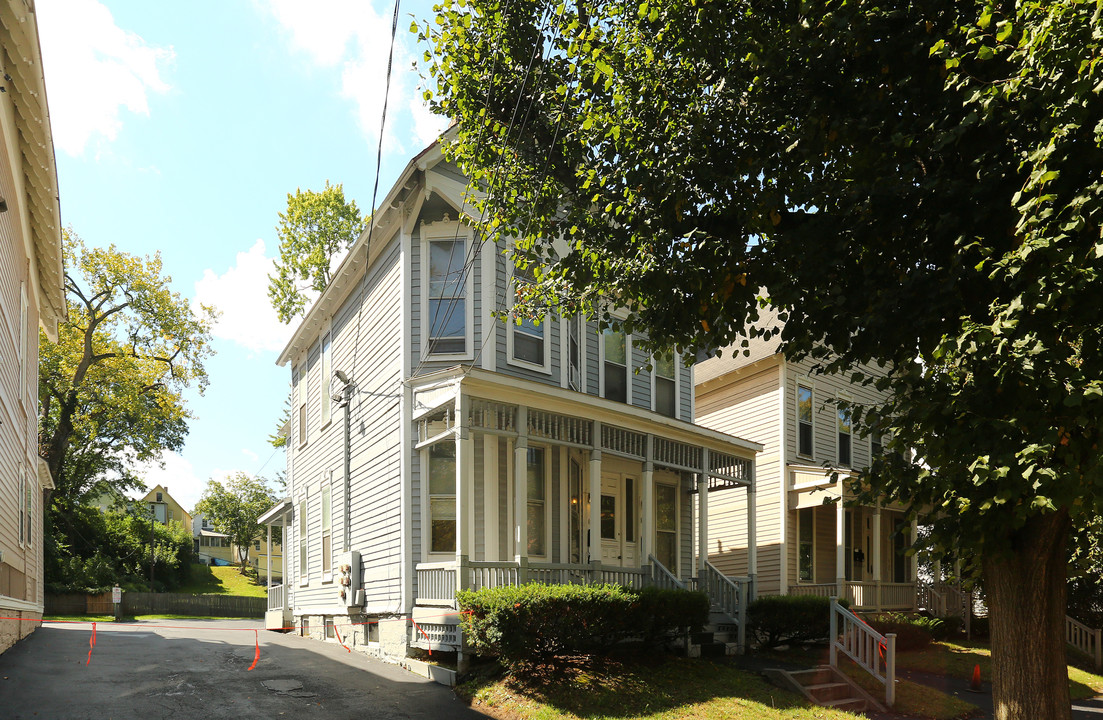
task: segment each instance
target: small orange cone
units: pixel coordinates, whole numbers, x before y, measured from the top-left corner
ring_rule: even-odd
[[[978,693],[982,691],[981,678],[981,671],[980,671],[979,663],[975,665],[970,684],[970,691]]]

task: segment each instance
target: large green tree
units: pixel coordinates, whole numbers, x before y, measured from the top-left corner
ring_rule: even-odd
[[[242,472],[238,472],[222,481],[210,479],[195,510],[204,513],[211,521],[216,530],[227,535],[237,548],[239,563],[243,573],[245,569],[249,545],[261,538],[264,528],[257,519],[276,502],[276,498],[267,487],[263,478],[254,478]]]
[[[162,451],[182,448],[190,416],[182,395],[191,386],[202,392],[208,381],[203,361],[212,354],[209,331],[215,315],[212,308],[193,308],[187,299],[171,290],[159,256],[140,258],[114,248],[88,248],[70,229],[63,232],[68,318],[59,325],[57,344],[41,337],[39,387],[40,414],[39,433],[40,455],[47,461],[55,483],[52,506],[66,509],[110,487],[122,495],[127,489],[141,487],[141,478],[134,473],[136,464],[158,460]]]
[[[280,257],[276,262],[276,274],[269,277],[269,298],[281,321],[287,323],[304,313],[311,293],[319,294],[327,287],[331,279],[331,261],[334,256],[348,249],[356,240],[364,228],[365,222],[353,200],[346,201],[342,184],[332,185],[327,181],[322,192],[297,189],[294,195],[288,193],[286,212],[279,214],[278,236]]]
[[[891,400],[879,408],[854,408],[863,430],[890,434],[889,454],[864,477],[873,491],[934,512],[932,540],[941,547],[964,547],[978,560],[992,617],[993,689],[999,718],[1069,717],[1063,626],[1069,532],[1103,509],[1099,419],[1103,407],[1102,305],[1103,131],[1100,5],[1086,2],[864,1],[759,2],[599,0],[445,0],[434,23],[417,29],[428,42],[426,73],[434,109],[460,122],[448,153],[476,180],[491,235],[513,236],[541,270],[536,302],[604,315],[606,297],[634,310],[626,325],[646,329],[656,347],[721,348],[752,333],[762,286],[787,319],[781,338],[787,356],[820,358],[826,372],[848,372],[860,363],[886,362],[895,372],[877,382]],[[556,254],[551,238],[564,238],[571,252]]]

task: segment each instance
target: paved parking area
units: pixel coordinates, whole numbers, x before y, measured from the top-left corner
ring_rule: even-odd
[[[234,719],[319,718],[338,720],[346,718],[459,720],[485,718],[456,699],[451,690],[394,666],[332,644],[265,631],[257,621],[159,620],[120,626],[98,623],[91,664],[86,666],[92,624],[46,624],[0,656],[0,714],[5,720],[55,718],[75,719],[172,718]],[[260,658],[254,671],[247,671],[255,654],[254,629],[259,630]]]

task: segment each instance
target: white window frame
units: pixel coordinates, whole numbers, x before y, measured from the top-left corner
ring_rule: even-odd
[[[456,241],[462,243],[465,262],[470,255],[473,240],[471,230],[466,225],[456,222],[421,225],[420,292],[421,318],[420,337],[420,352],[422,361],[472,360],[474,340],[474,296],[477,289],[474,279],[474,262],[463,279],[465,290],[465,350],[460,353],[430,353],[430,285],[429,281],[430,265],[430,244],[435,241]]]
[[[309,493],[305,491],[299,500],[297,510],[298,516],[297,540],[299,544],[299,556],[298,560],[299,570],[299,586],[305,586],[309,584],[309,555],[307,541],[309,533],[308,513],[309,501]]]
[[[850,439],[849,461],[844,464],[840,456],[840,451],[841,447],[840,438],[842,434],[839,422],[842,409],[837,401],[843,401],[849,403],[853,401],[847,394],[836,393],[836,404],[834,410],[834,418],[835,460],[838,466],[842,467],[853,468],[855,464],[855,452],[854,429],[852,413],[847,409],[847,412],[850,428],[848,435]]]
[[[20,287],[19,347],[19,379],[18,386],[20,402],[23,407],[27,409],[27,398],[29,385],[27,376],[28,372],[29,336],[28,300],[25,281],[22,281]]]
[[[625,405],[632,405],[633,401],[632,364],[633,350],[632,335],[619,329],[625,336],[625,369],[626,391]],[[599,396],[606,399],[605,366],[605,348],[604,333],[611,328],[600,330],[598,337],[598,360],[599,382]]]
[[[308,370],[308,358],[303,358],[299,365],[298,378],[296,385],[296,427],[298,448],[305,448],[309,441],[309,419],[307,374]]]
[[[546,312],[539,327],[543,335],[543,361],[538,364],[524,359],[516,358],[514,354],[516,333],[528,334],[523,332],[511,312],[507,327],[507,364],[550,375],[552,371],[551,360],[552,328],[553,324],[551,314]],[[507,276],[509,280],[510,309],[516,304],[517,292],[520,282],[528,280],[517,278],[517,268],[511,256],[507,258]]]
[[[796,524],[797,534],[797,539],[796,546],[797,550],[796,559],[796,571],[795,576],[798,584],[816,584],[817,556],[817,514],[814,507],[800,508],[797,511],[797,520]],[[801,545],[800,530],[800,516],[806,510],[811,518],[811,578],[808,580],[802,580],[800,576],[800,549]]]
[[[675,508],[674,519],[675,517],[674,537],[675,541],[674,550],[675,567],[668,569],[677,577],[681,577],[681,530],[681,486],[677,481],[671,482],[653,479],[656,488],[661,485],[673,489]],[[653,494],[656,498],[654,505],[652,522],[655,536],[653,540],[655,549],[657,550],[657,541],[659,532],[667,532],[659,530],[657,519],[658,507],[657,492]],[[636,493],[642,498],[642,479],[640,480],[641,492]]]
[[[808,379],[802,377],[797,379],[794,397],[794,417],[796,425],[795,444],[796,456],[812,460],[815,456],[816,422],[816,412],[815,403],[816,391],[814,383]],[[809,390],[811,397],[811,434],[811,453],[802,453],[800,442],[800,392],[801,388]]]
[[[321,403],[320,414],[321,418],[320,430],[324,431],[330,424],[332,420],[332,402],[331,389],[332,361],[332,333],[328,320],[325,325],[319,342],[320,348],[320,391]]]
[[[437,443],[423,447],[420,452],[421,493],[422,525],[422,557],[438,559],[443,558],[454,558],[457,550],[447,551],[432,551],[432,528],[431,501],[433,497],[443,498],[449,496],[442,494],[430,495],[430,449],[436,445],[443,443],[450,443],[455,447],[455,441],[449,437]],[[456,503],[456,515],[457,531],[459,528],[459,479],[457,475],[455,482],[453,497]],[[457,458],[457,473],[459,471]],[[457,534],[457,543],[459,538]]]
[[[671,349],[673,368],[674,400],[674,414],[668,417],[679,419],[681,386],[680,379],[680,353]],[[656,398],[656,392],[658,385],[657,381],[659,377],[656,369],[656,357],[653,353],[651,360],[652,367],[651,376],[651,410],[658,414]]]
[[[526,556],[550,560],[552,555],[552,515],[551,478],[552,454],[555,450],[552,446],[540,444],[529,444],[528,450],[541,450],[544,458],[544,497],[542,501],[544,513],[544,554],[530,554],[527,546],[524,550]],[[528,508],[534,504],[531,494],[527,493],[526,517],[524,519],[527,528]],[[526,451],[526,484],[528,479],[528,464]],[[531,538],[526,531],[526,536],[531,543]]]
[[[333,557],[332,506],[332,472],[328,472],[320,490],[321,515],[319,526],[319,548],[321,555],[321,570],[323,583],[332,582],[333,578],[332,564]],[[328,556],[325,550],[325,543],[328,534],[330,549]],[[328,528],[327,525],[327,514],[328,516]]]
[[[584,317],[581,313],[570,318],[564,318],[562,322],[561,343],[562,387],[577,392],[586,392],[586,358],[587,324]],[[578,354],[579,358],[578,373],[578,387],[573,387],[571,383],[571,374],[572,368],[570,356],[571,348],[571,327],[578,328]]]
[[[26,487],[27,483],[25,467],[21,461],[19,467],[19,540],[20,547],[25,547],[29,544],[26,529],[29,510],[27,506],[27,496]]]

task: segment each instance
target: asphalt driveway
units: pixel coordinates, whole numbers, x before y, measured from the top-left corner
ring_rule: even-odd
[[[249,719],[300,718],[396,720],[405,719],[457,720],[485,718],[456,699],[449,689],[401,669],[333,644],[265,631],[257,621],[153,620],[127,626],[99,623],[91,661],[87,666],[91,624],[46,624],[0,656],[0,715],[6,720],[37,718],[92,719],[157,718]],[[260,658],[254,670],[247,671],[255,655],[255,629],[259,630]]]

